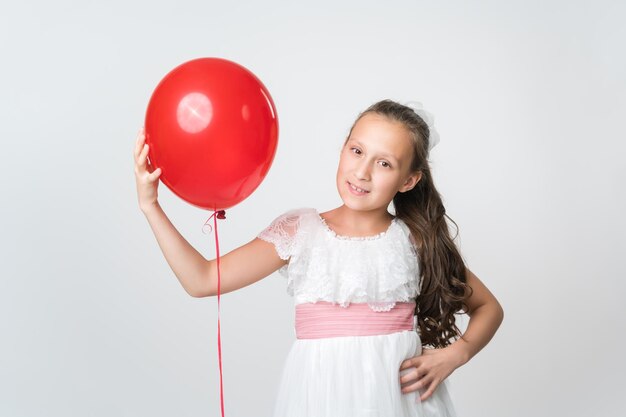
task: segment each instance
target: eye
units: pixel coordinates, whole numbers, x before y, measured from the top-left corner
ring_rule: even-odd
[[[391,165],[387,162],[385,161],[381,161],[382,164],[386,164],[387,165],[382,165],[386,168],[391,168]]]
[[[358,151],[357,155],[360,155],[361,152],[360,149],[354,147],[350,148],[351,151],[355,150]]]

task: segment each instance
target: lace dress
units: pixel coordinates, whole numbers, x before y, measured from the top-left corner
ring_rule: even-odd
[[[296,338],[285,361],[274,409],[273,417],[421,417],[425,416],[452,417],[456,416],[448,390],[449,380],[444,380],[427,400],[420,401],[418,392],[402,393],[399,377],[411,369],[400,371],[400,365],[406,359],[421,353],[422,347],[414,322],[408,329],[378,334],[353,336],[347,335],[311,338]],[[261,239],[273,243],[279,256],[289,262],[278,270],[287,280],[287,291],[294,299],[297,313],[299,307],[320,307],[324,304],[350,310],[367,306],[369,314],[384,315],[402,304],[413,302],[419,292],[417,255],[408,226],[400,219],[394,218],[387,231],[374,236],[360,237],[340,236],[330,229],[316,209],[300,208],[284,212],[257,236]],[[350,304],[358,304],[351,309]]]

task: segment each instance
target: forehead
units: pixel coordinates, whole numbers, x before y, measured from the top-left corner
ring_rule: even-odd
[[[412,150],[410,133],[402,123],[374,113],[369,113],[360,118],[351,131],[349,140],[353,141],[357,141],[367,148],[371,152],[376,152],[382,154],[387,154],[399,160],[410,158]]]

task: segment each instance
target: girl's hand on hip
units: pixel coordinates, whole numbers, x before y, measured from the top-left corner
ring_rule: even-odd
[[[420,390],[420,400],[423,401],[429,398],[433,393],[439,384],[453,372],[460,364],[457,356],[454,351],[450,349],[451,345],[444,348],[432,349],[423,349],[421,354],[404,360],[401,365],[400,371],[406,370],[412,368],[411,370],[401,375],[400,380],[402,387],[402,392],[405,393]],[[425,392],[422,393],[423,388],[427,388]]]
[[[139,205],[143,212],[152,205],[157,204],[158,194],[157,190],[161,171],[161,167],[155,170],[147,159],[149,145],[145,143],[145,131],[143,127],[138,134],[134,149],[135,173]]]

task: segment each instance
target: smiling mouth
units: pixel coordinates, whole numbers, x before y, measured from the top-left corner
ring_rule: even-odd
[[[358,192],[365,193],[369,193],[369,191],[367,190],[362,189],[358,187],[357,187],[348,181],[349,186],[354,190]]]

